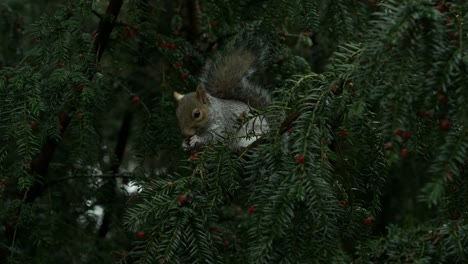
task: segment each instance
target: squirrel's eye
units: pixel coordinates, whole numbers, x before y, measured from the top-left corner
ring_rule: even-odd
[[[192,113],[192,117],[195,119],[199,119],[201,115],[201,114],[200,110],[196,109],[194,109]]]

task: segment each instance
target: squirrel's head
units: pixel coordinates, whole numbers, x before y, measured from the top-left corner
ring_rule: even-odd
[[[189,93],[184,95],[176,92],[174,92],[174,97],[178,104],[176,114],[179,126],[183,135],[187,137],[201,134],[209,128],[210,124],[210,112],[209,110],[210,104],[207,92],[203,86],[199,85],[196,90],[196,92]]]

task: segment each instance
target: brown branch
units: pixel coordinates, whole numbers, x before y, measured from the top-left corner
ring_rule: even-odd
[[[199,0],[189,0],[188,3],[188,13],[190,26],[189,31],[189,37],[190,41],[194,44],[198,43],[202,34],[202,14]]]

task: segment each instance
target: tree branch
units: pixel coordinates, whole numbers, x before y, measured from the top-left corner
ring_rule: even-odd
[[[292,127],[292,123],[299,117],[301,113],[299,112],[295,112],[291,114],[283,121],[283,122],[280,127],[280,134],[284,134],[285,133]],[[241,153],[244,153],[251,149],[259,146],[260,145],[268,143],[268,142],[269,141],[264,138],[260,138],[242,150]]]
[[[28,194],[25,200],[26,203],[31,203],[42,193],[46,186],[41,183],[47,178],[49,166],[55,151],[59,143],[60,142],[52,138],[48,138],[42,147],[38,156],[31,163],[31,170],[35,177],[34,185],[29,190]],[[121,8],[123,0],[111,0],[109,4],[103,19],[99,23],[96,36],[93,45],[93,51],[96,57],[96,61],[99,62],[104,51],[116,22],[116,20]],[[76,110],[76,106],[69,106],[67,105],[59,115],[59,121],[60,131],[62,135],[67,128],[71,120],[72,114]],[[97,72],[91,71],[88,77],[91,81]]]

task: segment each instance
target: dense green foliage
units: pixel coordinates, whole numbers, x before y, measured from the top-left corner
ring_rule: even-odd
[[[449,263],[466,263],[468,256],[468,171],[468,54],[465,42],[468,38],[468,5],[465,1],[423,0],[339,0],[335,1],[299,0],[242,1],[188,0],[26,1],[8,0],[0,4],[0,229],[0,263],[7,263]],[[240,31],[261,37],[268,44],[266,65],[255,80],[271,91],[274,101],[263,114],[268,116],[272,130],[250,147],[238,153],[231,152],[226,142],[211,144],[197,153],[187,153],[182,150],[172,93],[194,91],[202,67],[207,60],[230,49],[233,40]]]

